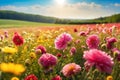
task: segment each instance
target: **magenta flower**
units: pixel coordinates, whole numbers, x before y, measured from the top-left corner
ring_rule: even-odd
[[[110,56],[106,53],[100,50],[94,49],[92,49],[88,51],[84,51],[84,53],[83,58],[88,61],[85,62],[85,66],[90,66],[88,67],[96,66],[97,69],[102,72],[111,73],[112,71],[112,67],[114,63],[113,60],[114,59],[110,57],[112,56]]]
[[[108,49],[112,49],[113,48],[113,44],[118,41],[117,40],[117,39],[113,37],[114,38],[109,38],[105,39],[107,40],[107,47]]]
[[[62,33],[62,34],[58,36],[55,40],[55,48],[61,50],[65,49],[67,47],[67,43],[71,41],[72,40],[72,36],[70,34],[66,33]]]
[[[80,72],[81,71],[81,67],[78,65],[74,63],[68,63],[70,64],[66,64],[63,68],[62,71],[63,75],[67,77],[71,77],[71,76],[76,74]]]
[[[70,54],[73,55],[77,52],[76,48],[74,47],[73,46],[70,50]]]
[[[47,53],[46,54],[42,54],[42,55],[38,60],[39,65],[40,64],[45,68],[49,68],[56,65],[57,63],[57,57],[51,54]]]
[[[62,78],[58,75],[53,78],[51,79],[54,80],[62,80]]]
[[[86,42],[87,46],[91,49],[98,48],[98,46],[100,42],[99,37],[96,35],[91,35],[87,38]]]
[[[39,45],[38,47],[37,45],[36,51],[42,50],[41,51],[42,55],[44,53],[46,53],[46,51],[47,51],[45,47],[41,45]]]
[[[82,31],[77,35],[82,36],[86,36],[87,35],[85,31]]]

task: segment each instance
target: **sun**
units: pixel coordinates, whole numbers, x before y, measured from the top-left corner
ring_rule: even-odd
[[[55,3],[59,5],[64,5],[66,2],[66,0],[55,0]]]

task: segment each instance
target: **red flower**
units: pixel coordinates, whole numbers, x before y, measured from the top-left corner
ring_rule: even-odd
[[[74,32],[78,32],[78,31],[75,27]]]
[[[13,38],[13,43],[17,46],[19,46],[23,44],[24,42],[24,40],[22,36],[16,32],[15,31]]]
[[[37,46],[36,50],[40,49],[42,53],[43,54],[47,52],[46,48],[44,46],[40,45],[38,46]]]
[[[57,57],[61,57],[63,55],[61,53],[57,53],[56,55]]]
[[[31,74],[27,76],[24,80],[38,80],[38,78],[33,74]]]
[[[63,79],[59,76],[55,76],[55,77],[51,79],[53,80],[61,80]]]

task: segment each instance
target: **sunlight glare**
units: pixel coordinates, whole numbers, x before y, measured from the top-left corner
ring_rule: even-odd
[[[55,0],[55,3],[59,5],[64,5],[66,2],[66,0]]]

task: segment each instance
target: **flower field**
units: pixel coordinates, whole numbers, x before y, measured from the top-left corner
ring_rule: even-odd
[[[120,23],[116,24],[102,24],[84,25],[68,26],[62,27],[64,26],[38,28],[40,27],[32,28],[19,28],[19,30],[14,28],[12,29],[1,29],[0,32],[0,80],[120,80]]]

